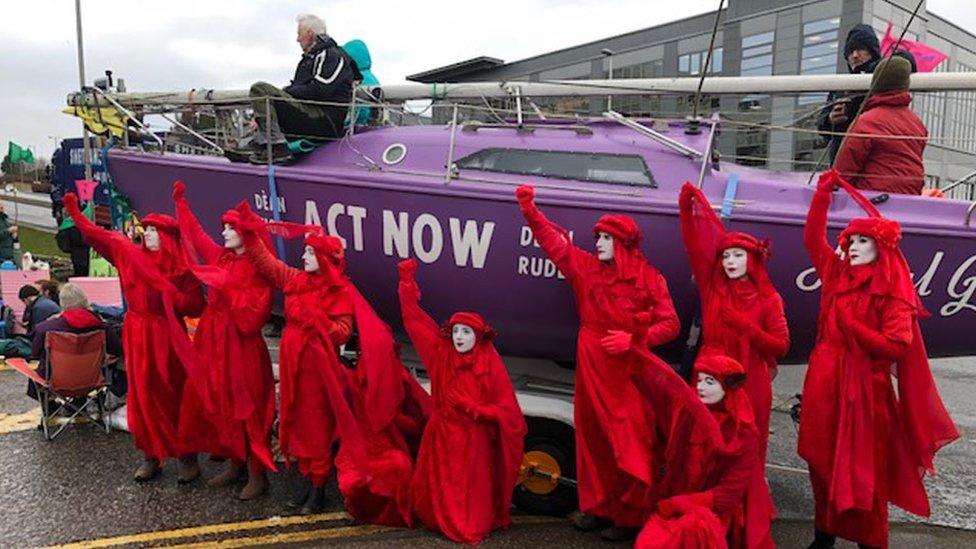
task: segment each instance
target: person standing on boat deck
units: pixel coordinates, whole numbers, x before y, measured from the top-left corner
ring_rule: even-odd
[[[430,374],[433,411],[422,438],[412,485],[413,507],[420,521],[426,526],[457,542],[477,545],[495,529],[506,528],[511,524],[510,510],[512,494],[519,474],[527,425],[506,369],[492,342],[495,332],[479,314],[471,312],[455,312],[446,324],[438,325],[420,306],[420,290],[415,278],[416,260],[411,259],[399,262],[399,281],[398,290],[404,326],[421,360]]]
[[[273,371],[269,351],[260,331],[271,315],[272,293],[270,282],[259,274],[245,255],[244,243],[237,228],[241,217],[240,208],[228,210],[221,216],[224,241],[222,246],[213,241],[203,229],[186,200],[184,182],[178,181],[173,184],[173,195],[181,239],[191,272],[207,287],[207,303],[194,336],[194,345],[208,361],[207,367],[189,380],[181,413],[179,429],[181,442],[190,450],[227,458],[227,470],[207,482],[208,487],[232,486],[246,472],[248,481],[239,494],[241,501],[255,499],[267,491],[266,471],[276,471],[270,445],[275,408]],[[270,240],[258,244],[271,247]]]
[[[145,457],[134,475],[135,481],[147,481],[159,475],[161,460],[168,458],[180,458],[179,483],[189,483],[200,476],[196,455],[186,455],[178,438],[178,422],[188,370],[196,370],[196,353],[187,336],[183,316],[198,317],[204,307],[203,288],[187,267],[180,249],[178,228],[175,218],[160,214],[149,214],[141,220],[146,234],[141,244],[133,243],[121,233],[98,227],[81,212],[76,194],[68,193],[64,199],[65,208],[90,246],[117,268],[127,308],[122,335],[127,384],[127,422],[135,444]]]
[[[901,57],[890,57],[880,62],[872,77],[873,92],[866,102],[862,113],[849,129],[850,134],[843,143],[834,164],[834,168],[857,189],[906,194],[921,195],[924,183],[924,166],[923,155],[928,135],[927,129],[921,120],[910,108],[911,96],[908,91],[911,71],[909,63]]]
[[[803,387],[803,407],[800,419],[798,453],[808,463],[815,504],[815,538],[809,549],[833,548],[836,536],[853,541],[863,548],[886,548],[888,544],[888,503],[925,517],[931,512],[923,481],[924,473],[934,474],[933,458],[938,450],[959,436],[934,383],[918,321],[927,314],[913,286],[908,265],[899,247],[901,228],[896,221],[881,217],[874,205],[832,170],[822,174],[811,202],[804,233],[804,243],[822,283],[817,335]],[[827,239],[827,220],[834,187],[839,185],[872,217],[853,219],[838,237],[844,256],[839,256]],[[897,378],[897,396],[892,383],[893,373]]]
[[[653,428],[642,413],[645,396],[636,388],[631,372],[639,366],[636,349],[648,350],[673,340],[681,329],[664,277],[648,263],[639,249],[640,231],[634,219],[623,215],[603,215],[595,226],[596,253],[589,253],[572,244],[565,230],[548,220],[534,204],[535,191],[532,186],[524,185],[515,190],[520,209],[540,246],[572,285],[580,321],[578,332],[574,411],[580,512],[574,515],[574,525],[581,530],[590,531],[605,527],[601,534],[605,539],[618,540],[631,538],[645,522],[652,509],[652,465],[654,461]],[[649,316],[648,322],[638,322],[636,316]]]
[[[283,89],[266,82],[257,82],[250,87],[250,95],[256,123],[256,130],[252,142],[255,150],[251,157],[252,162],[267,163],[267,142],[269,130],[275,161],[283,161],[289,157],[286,138],[306,138],[314,140],[326,140],[338,138],[343,132],[354,81],[363,80],[359,70],[347,53],[327,34],[324,20],[314,15],[305,14],[297,16],[297,41],[304,51],[291,83]],[[268,97],[273,108],[268,110]]]
[[[766,270],[766,262],[770,253],[769,244],[745,233],[727,231],[702,192],[689,182],[682,187],[679,199],[680,222],[685,247],[700,296],[703,312],[703,346],[699,355],[716,354],[734,358],[747,369],[745,392],[750,399],[759,435],[760,456],[765,462],[772,402],[772,380],[776,373],[776,361],[784,356],[789,348],[790,338],[782,298],[773,286]]]
[[[354,324],[354,299],[343,274],[343,247],[337,238],[317,233],[307,235],[304,240],[303,269],[294,268],[275,257],[261,239],[268,229],[263,221],[244,203],[238,229],[244,240],[245,253],[259,273],[284,292],[285,326],[281,337],[279,360],[279,449],[288,461],[294,461],[306,482],[290,503],[304,514],[320,513],[325,503],[325,484],[333,464],[333,446],[340,430],[353,424],[353,418],[339,416],[347,407],[332,405],[342,401],[348,388],[337,349],[351,338]]]
[[[857,24],[848,32],[844,48],[844,57],[850,74],[858,74],[873,73],[882,58],[879,41],[873,28],[866,24]],[[832,91],[827,97],[827,106],[819,112],[818,129],[822,132],[833,132],[842,133],[847,132],[864,99],[864,95],[850,96]],[[840,135],[824,135],[828,141],[829,161],[833,164],[844,136]],[[901,57],[910,62],[912,72],[916,71],[914,56],[908,51],[898,51],[893,55]]]

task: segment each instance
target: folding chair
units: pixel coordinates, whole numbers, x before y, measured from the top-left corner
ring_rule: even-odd
[[[29,368],[24,360],[7,360],[8,364],[28,377],[36,389],[41,405],[41,426],[46,440],[52,440],[86,410],[90,404],[95,403],[98,409],[98,419],[103,425],[106,432],[110,432],[110,424],[106,421],[105,404],[107,385],[103,373],[103,367],[106,361],[105,332],[99,330],[80,334],[65,332],[49,332],[45,333],[46,373],[44,377]],[[52,432],[55,417],[62,424]],[[83,398],[85,403],[79,405],[77,401]],[[62,411],[68,411],[68,416],[62,416]]]

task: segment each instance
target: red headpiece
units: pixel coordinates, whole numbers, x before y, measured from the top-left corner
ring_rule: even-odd
[[[617,214],[608,214],[602,216],[594,226],[594,233],[605,232],[611,235],[622,244],[625,248],[633,248],[637,246],[641,239],[641,233],[637,224],[634,219],[629,216]]]
[[[479,343],[492,340],[497,332],[490,326],[480,314],[472,312],[455,312],[450,318],[445,326],[447,333],[450,333],[450,328],[457,324],[464,324],[474,329],[477,334]]]
[[[175,218],[166,214],[152,213],[142,218],[139,222],[144,226],[150,226],[154,227],[158,230],[166,233],[175,238],[178,238],[179,234],[179,226]]]
[[[697,383],[697,374],[702,373],[712,376],[719,380],[726,392],[722,403],[726,412],[733,422],[735,434],[728,438],[729,433],[724,432],[727,437],[726,443],[732,443],[728,451],[737,449],[738,432],[744,429],[756,429],[754,413],[747,394],[743,389],[746,377],[746,373],[742,364],[727,356],[716,354],[707,354],[699,356],[694,365],[695,381]]]
[[[851,220],[848,225],[839,236],[839,243],[845,252],[849,247],[851,235],[858,234],[873,238],[880,249],[895,250],[901,239],[901,227],[897,221],[881,217],[870,217],[868,218],[859,218]]]
[[[761,240],[749,234],[741,232],[726,232],[718,239],[718,253],[721,254],[725,249],[736,247],[744,249],[758,259],[765,261],[771,254],[771,242],[767,239]]]

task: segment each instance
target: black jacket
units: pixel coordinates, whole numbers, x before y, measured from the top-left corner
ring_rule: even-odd
[[[318,101],[342,103],[350,103],[353,82],[363,79],[356,66],[346,52],[331,38],[323,34],[317,36],[314,44],[310,50],[304,53],[296,69],[292,82],[284,90],[295,98]]]
[[[90,249],[79,230],[75,225],[67,228],[59,230],[56,234],[56,242],[59,249],[64,252],[70,254],[72,264],[79,267],[84,266],[86,269],[89,264]]]
[[[851,95],[841,92],[830,92],[826,104],[821,110],[818,117],[818,130],[822,132],[846,132],[849,126],[865,98],[865,94],[855,94]],[[844,52],[845,63],[848,54],[855,49],[860,48],[868,50],[872,56],[868,62],[853,68],[848,65],[849,74],[856,74],[873,73],[878,64],[882,60],[879,41],[873,28],[866,24],[857,24],[850,30],[845,41]],[[835,102],[845,98],[850,98],[847,108],[847,121],[835,126],[830,121],[829,116]],[[829,151],[829,161],[832,165],[841,144],[842,136],[823,135],[824,139],[828,142]],[[910,62],[913,74],[917,70],[915,60],[912,54],[906,51],[897,51],[893,54],[903,57]]]

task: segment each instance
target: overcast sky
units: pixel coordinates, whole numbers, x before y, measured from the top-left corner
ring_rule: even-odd
[[[196,88],[244,89],[257,79],[285,85],[290,78],[301,53],[295,39],[295,14],[309,12],[324,17],[330,34],[341,43],[354,38],[364,39],[371,49],[374,72],[383,83],[402,83],[406,75],[481,55],[512,61],[714,10],[717,0],[650,1],[646,0],[492,0],[484,3],[467,0],[362,1],[344,0],[166,0],[159,2],[120,0],[83,0],[84,40],[88,83],[108,69],[126,80],[129,91],[169,91]],[[78,88],[74,0],[31,0],[4,3],[0,17],[0,114],[0,157],[11,139],[48,157],[54,146],[54,138],[79,135],[80,123],[61,112],[66,94]],[[976,31],[976,10],[972,9],[973,0],[928,0],[928,9],[970,30]]]

